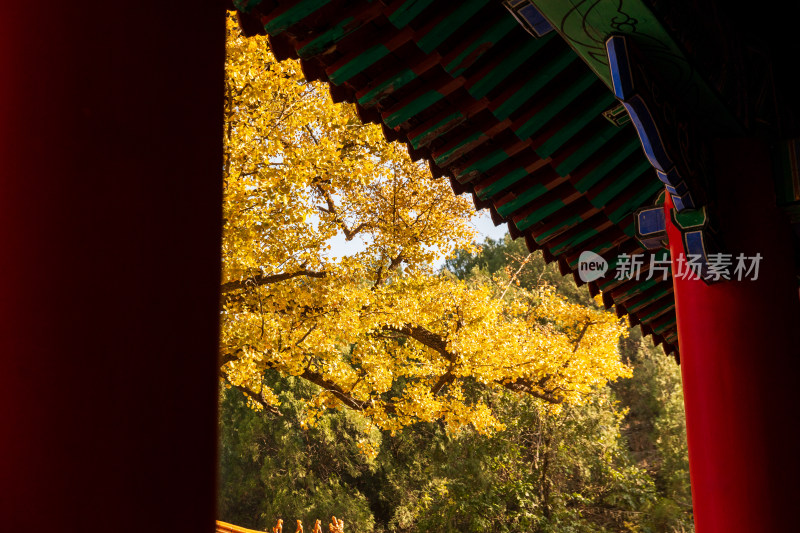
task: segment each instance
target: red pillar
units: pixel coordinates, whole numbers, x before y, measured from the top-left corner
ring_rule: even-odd
[[[759,252],[763,257],[757,281],[730,281],[706,286],[702,281],[674,279],[696,531],[700,533],[771,533],[797,531],[796,505],[800,500],[800,442],[796,436],[800,410],[800,312],[788,224],[775,207],[767,149],[754,140],[722,141],[715,146],[719,215],[727,252],[752,256]],[[668,222],[668,234],[673,258],[683,251],[679,231]]]
[[[0,20],[0,427],[0,531],[126,532],[211,531],[214,516],[217,296],[219,277],[221,126],[223,96],[224,8],[221,2],[44,2],[5,2]]]

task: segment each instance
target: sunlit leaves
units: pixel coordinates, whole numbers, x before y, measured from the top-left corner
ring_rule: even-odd
[[[269,368],[318,384],[320,393],[307,406],[307,424],[313,424],[323,410],[344,407],[360,411],[373,426],[391,431],[419,421],[442,420],[452,432],[469,425],[486,434],[503,427],[483,398],[465,396],[465,384],[479,384],[485,390],[507,388],[532,395],[552,404],[583,402],[594,388],[629,372],[620,362],[616,344],[625,330],[616,317],[597,308],[569,303],[545,286],[533,291],[489,283],[470,283],[436,269],[437,259],[472,248],[471,201],[454,195],[447,180],[432,178],[426,166],[410,159],[404,145],[385,142],[380,127],[361,124],[352,106],[332,104],[325,85],[305,82],[298,63],[274,61],[265,39],[240,37],[231,22],[226,79],[226,131],[221,367],[226,379],[266,406],[278,401],[262,384],[263,372]],[[351,255],[335,258],[330,252],[330,240],[338,236],[361,244]]]

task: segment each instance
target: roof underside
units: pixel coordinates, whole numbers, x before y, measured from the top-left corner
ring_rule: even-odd
[[[334,100],[355,102],[361,120],[381,124],[387,139],[407,142],[412,157],[426,159],[435,177],[448,176],[456,193],[471,192],[477,209],[489,208],[495,224],[507,223],[511,237],[524,237],[530,251],[541,249],[547,261],[557,261],[563,274],[572,274],[580,286],[577,267],[579,253],[590,249],[610,262],[607,276],[588,284],[592,295],[602,291],[604,303],[621,315],[626,313],[668,351],[677,354],[677,335],[672,280],[647,279],[647,264],[639,280],[614,280],[616,259],[621,254],[648,254],[634,237],[633,210],[651,204],[663,187],[643,153],[636,131],[630,124],[617,126],[602,114],[618,105],[612,93],[554,31],[539,39],[526,32],[500,2],[489,0],[446,2],[429,0],[361,1],[332,0],[248,1],[238,7],[248,12],[240,19],[246,32],[268,34],[277,59],[299,58],[306,78],[328,82]]]

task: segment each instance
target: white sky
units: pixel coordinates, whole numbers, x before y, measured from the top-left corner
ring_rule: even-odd
[[[495,226],[491,219],[488,208],[477,213],[473,220],[474,223],[480,234],[477,240],[481,243],[487,236],[495,240],[502,239],[508,231],[507,230],[507,224],[503,222],[500,226]]]

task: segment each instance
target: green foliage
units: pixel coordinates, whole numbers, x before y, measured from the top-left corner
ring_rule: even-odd
[[[656,485],[658,498],[648,510],[643,531],[670,533],[674,531],[693,531],[691,492],[689,478],[688,453],[680,369],[673,358],[665,355],[662,350],[655,349],[649,340],[642,339],[638,330],[633,330],[631,336],[624,341],[622,352],[635,369],[631,378],[618,381],[613,387],[630,409],[623,431],[627,436],[632,455],[648,472]]]
[[[218,515],[221,520],[251,528],[264,530],[273,526],[278,518],[294,520],[299,519],[310,525],[318,518],[324,521],[333,515],[347,517],[347,532],[373,532],[374,521],[367,499],[352,486],[373,468],[359,452],[356,436],[361,434],[360,422],[349,412],[337,412],[323,417],[315,428],[302,429],[305,401],[314,394],[313,387],[296,378],[282,378],[275,372],[268,371],[265,379],[273,386],[281,402],[279,416],[269,412],[256,412],[249,407],[243,394],[235,389],[223,389],[220,395],[220,490]]]
[[[289,524],[299,517],[307,523],[334,514],[345,519],[346,531],[395,532],[521,532],[561,533],[620,532],[665,533],[693,531],[679,367],[634,329],[621,347],[624,356],[634,369],[633,376],[597,390],[587,404],[553,410],[532,397],[468,386],[463,393],[490,405],[506,429],[487,437],[467,427],[454,435],[440,423],[417,423],[392,433],[374,434],[374,442],[382,441],[378,455],[370,462],[358,450],[364,422],[358,413],[342,409],[324,414],[315,428],[303,429],[305,400],[314,394],[312,386],[296,378],[279,378],[276,372],[267,372],[266,379],[280,398],[280,413],[251,411],[238,390],[224,390],[221,402],[221,471],[220,519],[262,529],[282,516]],[[525,261],[527,253],[518,241],[485,242],[481,254],[460,253],[446,265],[464,279],[488,278],[506,286],[512,277],[524,285],[549,282],[570,299],[590,302],[589,295],[536,254]]]
[[[345,519],[345,530],[381,533],[442,532],[481,532],[600,533],[609,532],[670,533],[693,531],[680,373],[673,359],[633,330],[620,346],[624,357],[634,368],[633,376],[597,390],[588,403],[554,410],[532,397],[478,387],[465,386],[464,396],[490,405],[506,429],[486,437],[467,427],[455,434],[436,422],[413,424],[394,432],[373,433],[373,442],[382,442],[375,460],[366,460],[359,447],[364,421],[359,414],[345,409],[325,413],[315,428],[303,429],[305,400],[313,396],[313,386],[297,378],[282,378],[269,370],[265,378],[281,400],[279,412],[252,412],[238,390],[225,390],[221,397],[221,470],[220,519],[263,530],[280,516],[289,523],[299,518],[307,524],[334,514]],[[548,282],[573,301],[591,302],[587,290],[560,276],[554,265],[546,265],[539,254],[529,257],[519,241],[487,241],[479,254],[460,253],[446,266],[463,279],[484,278],[507,287],[512,277],[523,286]]]
[[[461,279],[473,278],[481,275],[507,280],[516,274],[515,278],[523,288],[532,288],[545,284],[556,287],[558,292],[574,303],[589,304],[592,299],[586,286],[578,287],[572,278],[562,276],[556,263],[547,264],[540,252],[529,254],[523,239],[512,240],[507,233],[502,240],[487,239],[480,246],[480,251],[477,255],[465,250],[457,250],[454,257],[446,261],[445,267]]]
[[[425,434],[421,431],[400,436],[400,444],[389,445],[384,464],[427,465],[427,469],[396,469],[391,477],[390,490],[383,492],[384,499],[397,501],[389,524],[391,531],[504,531],[601,531],[604,524],[616,524],[654,498],[653,484],[642,471],[630,463],[617,425],[622,414],[613,407],[613,397],[608,389],[604,389],[587,405],[567,408],[557,415],[544,411],[539,403],[506,392],[492,400],[501,407],[505,431],[488,438],[467,432],[451,440],[440,434]]]

